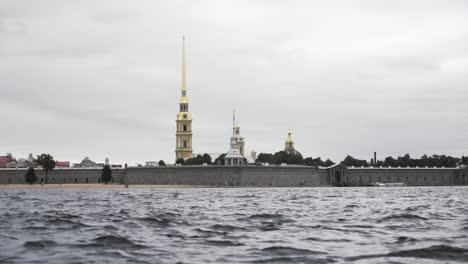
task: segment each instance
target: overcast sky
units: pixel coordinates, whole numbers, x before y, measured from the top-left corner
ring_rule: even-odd
[[[182,33],[187,33],[187,78],[194,133],[193,140],[194,152],[226,152],[229,147],[233,107],[235,108],[247,151],[274,152],[283,149],[288,129],[292,129],[297,149],[305,156],[330,158],[339,162],[347,153],[359,158],[370,159],[375,150],[380,158],[408,153],[417,157],[423,154],[446,154],[460,156],[468,153],[468,1],[151,1],[40,1],[0,0],[0,103],[2,112],[0,125],[0,156],[10,151],[16,157],[27,157],[28,153],[51,153],[56,159],[80,162],[85,156],[102,163],[107,156],[114,163],[127,162],[131,165],[163,159],[172,163],[175,157],[175,121],[180,93]]]

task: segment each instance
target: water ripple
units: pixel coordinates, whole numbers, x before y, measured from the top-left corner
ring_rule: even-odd
[[[0,263],[237,263],[331,263],[354,262],[365,263],[468,262],[468,217],[468,187],[405,187],[399,188],[223,188],[103,189],[76,189],[0,190]]]

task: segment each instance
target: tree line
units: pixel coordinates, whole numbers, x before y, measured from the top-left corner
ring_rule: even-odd
[[[284,151],[280,151],[273,154],[267,153],[260,153],[256,160],[256,164],[268,163],[269,164],[291,164],[311,166],[328,167],[334,165],[335,163],[329,159],[324,160],[320,157],[314,158],[310,157],[304,158],[300,155],[290,154]]]
[[[456,167],[462,165],[468,165],[468,157],[463,156],[460,158],[444,155],[437,155],[435,154],[430,156],[426,155],[421,156],[421,158],[413,158],[408,154],[394,158],[390,156],[385,158],[383,161],[379,160],[374,163],[373,158],[369,161],[362,159],[358,159],[348,155],[339,164],[349,167],[368,167],[372,166],[381,167],[440,167]],[[294,164],[310,166],[329,167],[336,163],[329,159],[323,160],[319,157],[315,158],[310,157],[304,158],[300,155],[289,154],[283,151],[279,151],[274,154],[266,153],[260,153],[255,161],[258,164],[266,163],[271,164]]]
[[[468,157],[463,156],[460,158],[444,155],[437,155],[435,154],[430,156],[426,155],[421,156],[421,158],[412,158],[409,153],[403,156],[399,156],[396,158],[389,156],[383,160],[378,160],[375,162],[372,160],[369,162],[366,160],[357,159],[349,155],[340,163],[345,166],[366,167],[372,166],[383,167],[449,167],[456,167],[460,165],[468,165]]]

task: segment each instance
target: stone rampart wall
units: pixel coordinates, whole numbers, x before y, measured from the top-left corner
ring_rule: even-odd
[[[48,172],[48,182],[51,183],[53,182],[61,184],[66,183],[99,183],[102,170],[101,168],[87,168],[85,169],[81,168],[79,169],[55,169]],[[25,183],[25,175],[28,169],[0,169],[0,184],[12,184]],[[125,170],[123,169],[117,169],[113,168],[112,171],[113,178],[113,182],[118,183],[123,183]],[[36,169],[36,175],[38,179],[37,183],[40,183],[42,178],[45,182],[45,172],[41,170]]]
[[[329,185],[328,178],[325,171],[311,167],[295,166],[278,166],[274,167],[266,166],[259,167],[255,166],[234,167],[216,166],[182,166],[178,167],[168,166],[162,167],[130,167],[126,169],[112,169],[114,183],[125,183],[126,180],[130,185],[141,184],[170,185],[192,185],[215,186],[256,186],[260,187],[277,186],[316,186]],[[48,172],[48,179],[49,183],[100,183],[101,168],[93,168],[91,169],[55,169]],[[25,183],[24,176],[27,170],[25,169],[0,169],[0,184],[12,184]],[[38,183],[41,183],[41,178],[45,180],[45,173],[41,170],[35,170],[38,177]]]
[[[385,183],[390,182],[394,183],[399,182],[404,183],[409,186],[442,185],[468,185],[468,169],[450,168],[347,168],[344,181],[352,185],[362,185],[371,184],[377,182]]]
[[[129,184],[163,184],[186,185],[230,186],[257,186],[262,187],[275,186],[279,187],[294,186],[314,186],[329,185],[328,179],[325,172],[312,167],[298,166],[263,166],[259,167],[255,166],[231,167],[221,166],[190,166],[172,167],[168,166],[153,168],[142,167],[130,168],[127,169],[127,179]]]
[[[323,186],[330,185],[330,175],[328,169],[317,169],[313,167],[299,166],[252,166],[236,167],[214,166],[182,166],[178,167],[166,166],[164,167],[131,167],[126,169],[116,168],[112,169],[114,183],[143,184],[172,185],[234,186],[273,187],[312,186]],[[349,185],[365,185],[377,182],[402,182],[410,186],[433,185],[468,185],[468,168],[461,169],[431,168],[348,168],[345,172],[343,182]],[[98,168],[83,169],[55,169],[49,172],[48,181],[58,183],[99,183],[102,169]],[[12,184],[25,183],[24,176],[27,169],[0,169],[0,184]],[[39,184],[42,177],[45,181],[45,173],[41,170],[36,170]]]

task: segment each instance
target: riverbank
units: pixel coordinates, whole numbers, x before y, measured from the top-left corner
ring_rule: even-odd
[[[125,185],[121,184],[61,184],[43,184],[45,185],[35,184],[32,185],[28,184],[0,184],[0,189],[112,189],[125,188]],[[198,185],[129,185],[128,188],[206,188],[212,186]]]

